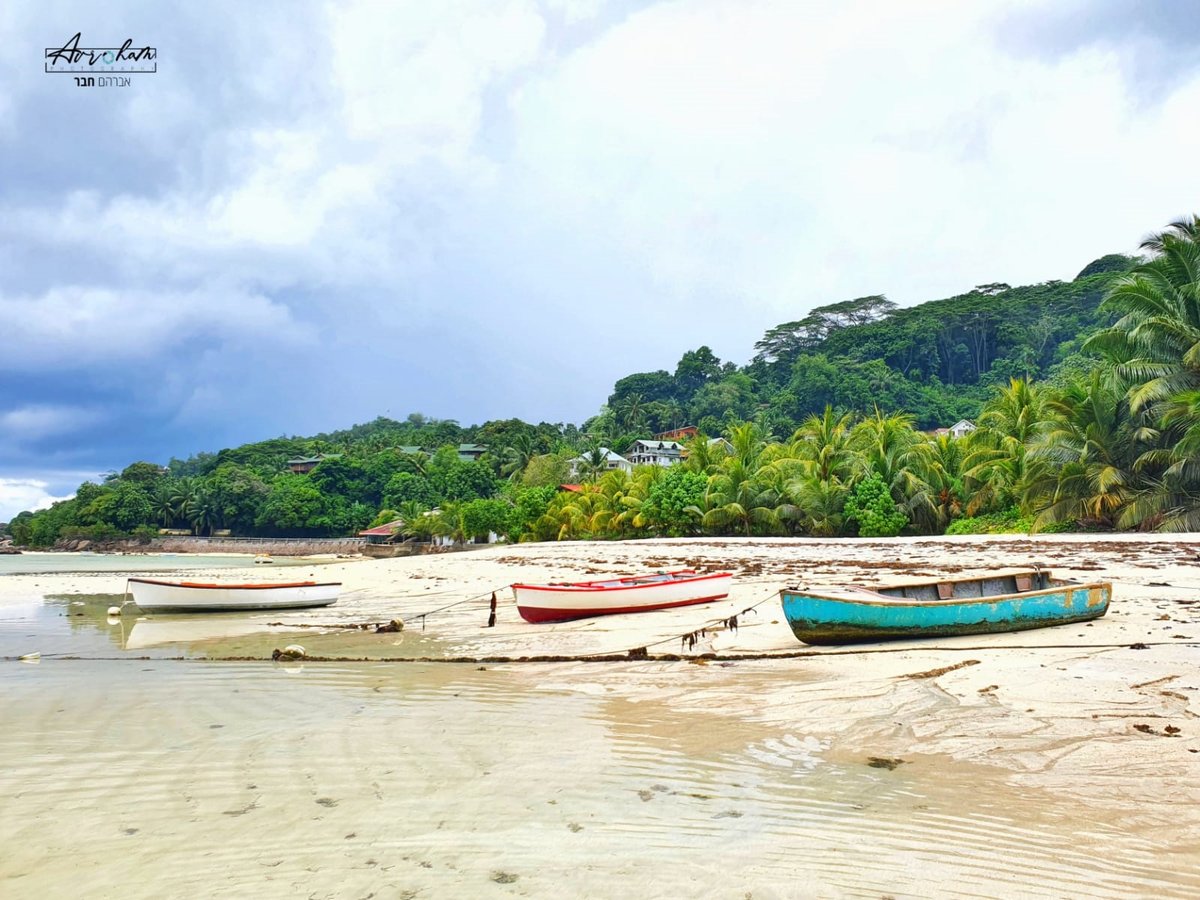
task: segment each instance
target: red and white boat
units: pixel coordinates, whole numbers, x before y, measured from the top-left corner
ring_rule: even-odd
[[[690,569],[641,576],[614,578],[584,582],[539,585],[517,584],[512,585],[519,613],[523,619],[532,623],[551,622],[618,613],[639,612],[715,601],[728,597],[733,575],[727,572],[700,574]]]
[[[336,602],[342,583],[319,583],[310,581],[290,583],[227,584],[182,582],[135,578],[130,578],[127,583],[134,602],[141,610],[149,612],[187,612],[302,608],[326,606]]]

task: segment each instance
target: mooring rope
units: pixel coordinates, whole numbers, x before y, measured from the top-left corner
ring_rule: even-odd
[[[492,602],[492,614],[494,618],[496,594],[511,585],[505,585],[500,587],[486,590],[483,593],[457,601],[424,613],[418,614],[412,617],[414,621],[420,619],[422,626],[422,631],[425,631],[425,621],[427,617],[461,605],[470,602],[481,599],[490,595]]]
[[[617,652],[626,654],[635,658],[648,658],[649,648],[678,641],[689,649],[693,648],[700,638],[706,636],[707,631],[716,630],[718,626],[724,625],[726,629],[737,632],[738,626],[738,618],[752,612],[756,612],[758,607],[772,600],[780,594],[778,590],[732,615],[713,619],[698,628],[649,643]],[[579,659],[611,655],[611,651],[603,653],[590,654]]]
[[[327,657],[306,655],[289,661],[297,663],[313,662],[332,663],[367,662],[374,664],[385,663],[438,663],[451,664],[579,662],[589,663],[646,661],[659,662],[730,662],[896,653],[914,653],[922,650],[935,653],[1025,650],[1104,650],[1127,649],[1139,650],[1162,646],[1187,646],[1200,647],[1200,641],[1189,640],[1128,643],[1009,645],[935,646],[915,648],[910,645],[893,647],[858,646],[835,649],[799,649],[792,651],[765,651],[687,656],[676,654],[667,654],[639,656],[633,651],[583,655],[413,657]],[[271,657],[243,656],[208,657],[131,655],[115,656],[85,656],[68,653],[39,654],[41,659],[60,661],[132,661],[213,663],[230,662],[271,662]],[[20,656],[0,655],[0,662],[20,662]]]

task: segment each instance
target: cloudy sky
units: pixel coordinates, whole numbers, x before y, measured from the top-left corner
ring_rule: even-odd
[[[307,434],[415,411],[468,424],[501,417],[578,422],[595,413],[619,376],[673,366],[684,351],[708,343],[720,357],[744,364],[763,331],[821,304],[881,291],[903,305],[955,294],[981,282],[1068,279],[1099,254],[1134,249],[1143,235],[1200,205],[1200,5],[1180,2],[824,2],[539,0],[178,4],[9,1],[0,5],[0,521],[137,458],[158,461],[286,433]],[[43,51],[82,31],[81,46],[155,45],[159,69],[120,88],[77,88],[70,76],[43,72]]]

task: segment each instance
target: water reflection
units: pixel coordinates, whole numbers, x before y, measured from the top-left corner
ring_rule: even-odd
[[[299,632],[303,629],[272,626],[261,619],[208,615],[204,616],[167,616],[135,620],[128,625],[121,621],[124,636],[123,650],[137,650],[172,644],[183,645],[190,648],[207,642],[224,641],[254,635],[260,636],[290,632]]]
[[[290,611],[217,612],[186,614],[144,614],[119,594],[52,595],[41,601],[0,607],[0,656],[16,657],[36,650],[46,656],[111,657],[115,652],[164,657],[182,656],[209,659],[253,658],[269,660],[274,650],[291,643],[301,643],[310,656],[347,659],[384,659],[400,657],[444,657],[449,650],[436,634],[410,631],[379,634],[337,621],[321,627],[289,619]],[[120,615],[108,615],[112,607],[121,607]]]

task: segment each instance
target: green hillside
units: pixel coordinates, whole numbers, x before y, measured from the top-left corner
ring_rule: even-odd
[[[707,346],[685,353],[673,369],[621,377],[602,409],[582,426],[502,420],[466,427],[413,414],[403,421],[384,419],[308,438],[282,437],[158,465],[140,461],[42,512],[20,514],[9,527],[18,543],[45,547],[65,537],[149,536],[164,528],[239,535],[318,536],[352,534],[370,524],[391,522],[400,538],[442,535],[457,542],[492,533],[514,540],[718,534],[873,535],[1051,528],[1198,530],[1200,517],[1200,218],[1175,223],[1143,244],[1144,258],[1109,255],[1092,262],[1072,281],[1023,286],[983,284],[962,295],[901,309],[880,294],[824,305],[766,331],[746,365],[720,361]],[[607,452],[687,424],[700,429],[682,450],[667,445],[667,465],[629,465]],[[959,437],[944,432],[960,418],[978,427]]]

